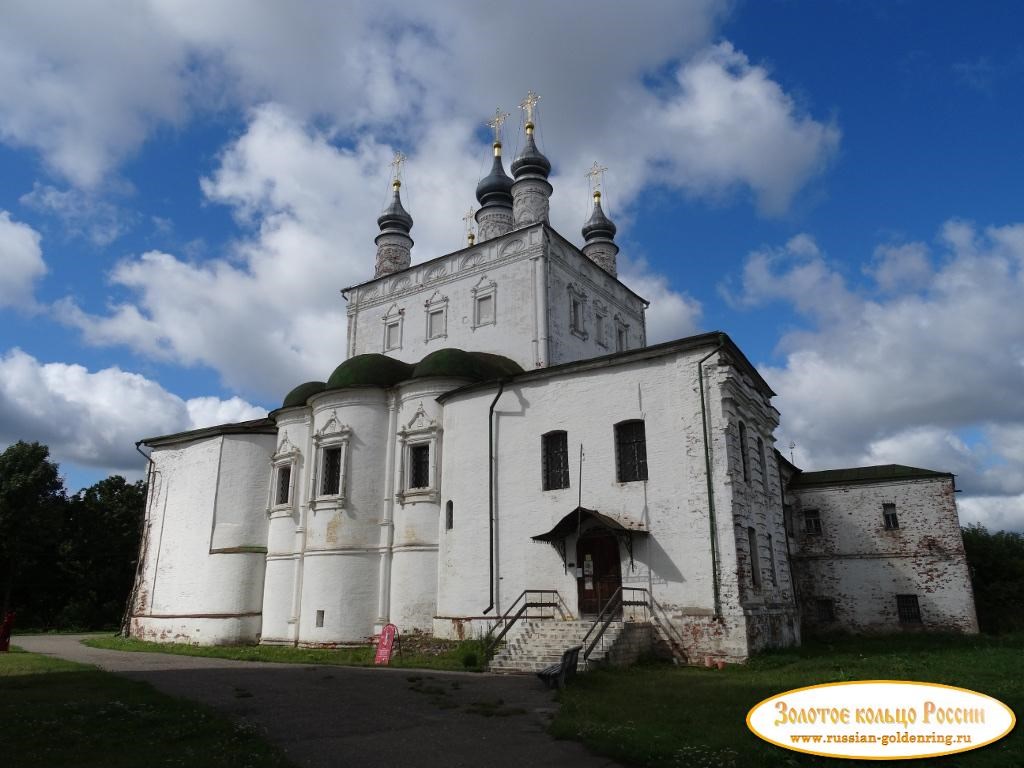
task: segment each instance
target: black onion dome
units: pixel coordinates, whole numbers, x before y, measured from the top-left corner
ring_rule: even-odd
[[[411,378],[413,367],[412,365],[378,353],[356,355],[341,363],[330,376],[326,384],[326,390],[363,387],[388,388],[406,379]]]
[[[504,356],[489,353],[469,352],[456,348],[444,348],[431,353],[422,359],[413,369],[412,378],[444,377],[469,379],[475,381],[488,381],[515,375],[523,372],[522,367],[514,361]]]
[[[381,231],[392,229],[397,229],[403,231],[408,234],[413,225],[413,220],[411,216],[404,208],[401,201],[399,189],[395,187],[393,198],[390,204],[383,212],[377,221]]]
[[[326,387],[326,383],[318,381],[310,381],[299,385],[289,392],[284,399],[281,407],[286,408],[306,405],[308,398],[323,391]]]
[[[532,132],[526,134],[526,142],[522,151],[510,166],[515,179],[527,174],[543,176],[546,180],[551,170],[551,163],[536,145]]]
[[[586,241],[597,239],[605,239],[610,240],[614,239],[617,229],[616,225],[605,215],[599,201],[595,201],[593,212],[590,218],[585,224],[582,229],[582,233]]]
[[[513,181],[505,172],[501,155],[496,153],[490,174],[479,181],[476,191],[477,201],[482,205],[493,204],[511,206],[512,202],[511,188]]]

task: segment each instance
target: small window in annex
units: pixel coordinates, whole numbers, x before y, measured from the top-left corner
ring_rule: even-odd
[[[900,624],[921,624],[922,620],[918,597],[916,594],[904,595],[896,595],[898,616]]]
[[[454,508],[453,501],[449,500],[446,505],[445,526],[446,530],[452,530],[454,526]]]
[[[321,481],[320,496],[336,496],[340,494],[341,468],[341,456],[342,450],[340,446],[322,448]]]
[[[818,509],[808,509],[803,511],[804,527],[804,534],[820,535],[822,532],[822,525],[820,517],[820,513]]]
[[[645,423],[641,420],[632,420],[618,423],[614,426],[615,434],[617,473],[617,482],[647,481],[648,477],[646,450]]]
[[[570,486],[568,458],[567,433],[563,431],[553,431],[542,435],[542,489],[545,491],[566,488]]]
[[[284,505],[288,504],[290,500],[291,478],[291,465],[288,464],[277,467],[275,499],[275,505]]]
[[[318,628],[324,628],[325,610],[317,610],[315,617],[315,626]]]
[[[430,471],[429,460],[430,448],[429,444],[423,444],[419,445],[414,445],[409,448],[409,488],[428,488],[430,485]]]
[[[834,600],[827,598],[818,598],[816,601],[816,610],[818,622],[823,624],[827,623],[831,623],[835,621]]]
[[[883,503],[883,517],[885,530],[894,530],[899,529],[898,516],[897,518],[896,505],[893,503]]]

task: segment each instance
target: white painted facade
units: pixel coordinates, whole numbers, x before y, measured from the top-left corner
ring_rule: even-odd
[[[834,523],[835,546],[815,556],[812,544],[787,537],[784,484],[794,472],[773,449],[779,419],[768,385],[725,333],[711,333],[647,347],[644,301],[614,276],[614,228],[602,219],[598,265],[547,225],[543,206],[512,231],[495,231],[482,243],[405,268],[378,255],[378,278],[342,291],[348,303],[348,357],[329,378],[297,387],[267,419],[145,440],[151,451],[149,504],[131,627],[135,636],[169,642],[286,644],[324,646],[364,642],[390,621],[404,631],[460,638],[484,633],[528,589],[556,590],[566,615],[580,617],[596,613],[614,588],[645,590],[691,662],[709,654],[740,661],[759,649],[800,643],[802,599],[827,582],[849,599],[850,628],[873,625],[853,596],[865,591],[901,589],[894,566],[885,578],[844,554],[866,547],[848,512],[866,502],[853,492],[813,500]],[[947,563],[957,578],[939,577],[921,608],[947,626],[977,631],[961,547]],[[945,531],[939,545],[952,552],[959,530],[952,495],[919,525]],[[411,244],[397,189],[384,228]],[[900,505],[925,504],[932,486],[906,482],[899,490]],[[900,541],[916,541],[912,563],[926,538],[909,525]],[[810,503],[807,489],[794,504]]]

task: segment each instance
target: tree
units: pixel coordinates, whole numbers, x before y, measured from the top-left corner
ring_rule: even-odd
[[[65,502],[65,491],[57,465],[49,459],[49,449],[44,445],[19,441],[6,449],[0,456],[0,577],[3,585],[2,616],[13,607],[17,589],[27,581],[27,573],[39,572],[54,544],[58,530],[60,513]],[[44,579],[49,587],[50,579]]]
[[[976,524],[962,529],[964,544],[970,569],[979,624],[982,631],[994,633],[1024,630],[1024,534],[1002,531],[991,533],[983,526]]]

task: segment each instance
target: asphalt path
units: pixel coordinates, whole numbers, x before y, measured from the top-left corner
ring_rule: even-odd
[[[382,668],[364,668],[237,661],[154,653],[121,652],[89,648],[81,644],[82,635],[17,636],[13,642],[28,651],[94,665],[106,671],[145,681],[166,694],[199,702],[256,727],[271,742],[282,748],[296,765],[323,768],[382,766],[506,767],[551,766],[567,768],[617,765],[592,754],[579,743],[553,740],[545,731],[558,704],[536,677]]]

